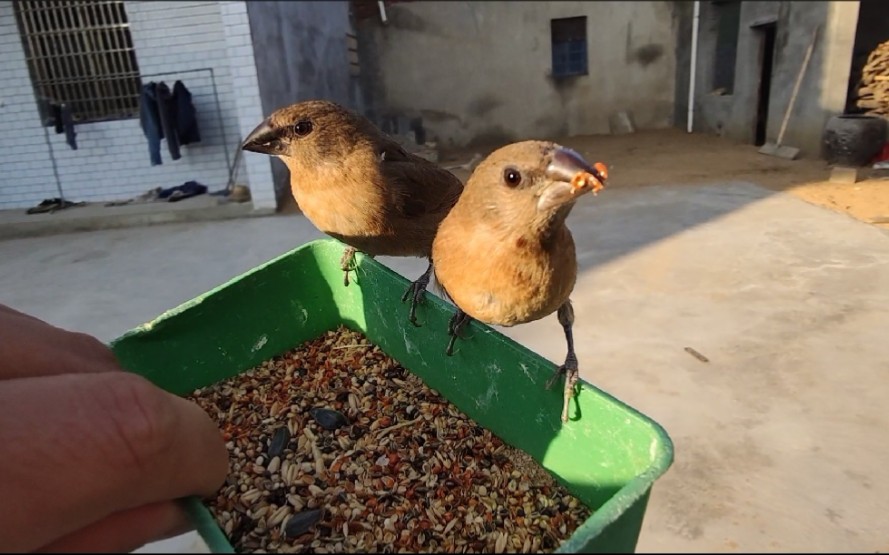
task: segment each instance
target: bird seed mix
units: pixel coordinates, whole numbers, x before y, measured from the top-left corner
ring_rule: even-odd
[[[510,447],[468,417],[358,333],[341,327],[231,379],[195,391],[191,397],[221,426],[230,456],[231,473],[208,507],[237,552],[299,553],[304,552],[553,552],[591,513],[528,455]]]

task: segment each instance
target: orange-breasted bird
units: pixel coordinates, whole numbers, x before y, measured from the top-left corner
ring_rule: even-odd
[[[292,194],[301,211],[320,231],[346,244],[347,248],[341,261],[346,286],[356,248],[371,256],[381,255],[425,257],[430,260],[427,270],[406,292],[402,301],[411,297],[410,321],[416,325],[416,307],[425,292],[432,273],[432,244],[438,226],[460,196],[464,185],[456,176],[432,162],[408,152],[366,118],[333,102],[321,100],[309,100],[278,109],[255,128],[241,146],[244,150],[276,156],[289,168]]]
[[[578,366],[573,339],[574,312],[570,299],[576,281],[577,265],[574,241],[565,220],[582,194],[602,190],[608,169],[601,163],[590,165],[577,152],[551,142],[525,141],[508,145],[495,151],[475,169],[457,203],[441,223],[432,248],[435,277],[443,292],[458,307],[449,325],[448,355],[452,355],[454,343],[462,327],[473,319],[488,324],[508,327],[538,320],[556,312],[565,334],[568,352],[565,362],[548,382],[548,389],[561,374],[566,374],[562,420],[567,422],[569,402],[578,378]]]

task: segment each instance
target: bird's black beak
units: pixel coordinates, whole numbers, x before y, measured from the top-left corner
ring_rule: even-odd
[[[270,155],[277,155],[282,153],[282,144],[280,138],[280,130],[276,130],[271,124],[267,118],[252,131],[244,141],[240,147],[244,150]]]
[[[537,207],[539,211],[546,211],[556,208],[573,201],[581,194],[591,191],[595,192],[596,189],[585,185],[591,177],[603,184],[606,177],[596,168],[592,166],[577,152],[566,147],[556,146],[552,154],[551,162],[546,169],[546,176],[552,182],[543,189],[538,199]]]
[[[572,182],[578,174],[585,172],[596,175],[597,171],[578,153],[570,148],[558,146],[553,151],[551,163],[547,168],[546,173],[549,178],[555,181]]]

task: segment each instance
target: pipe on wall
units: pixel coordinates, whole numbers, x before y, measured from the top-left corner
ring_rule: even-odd
[[[687,124],[687,132],[692,133],[693,127],[695,90],[696,74],[699,21],[700,17],[700,1],[696,0],[694,3],[692,29],[692,38],[690,62],[689,90],[688,101]]]

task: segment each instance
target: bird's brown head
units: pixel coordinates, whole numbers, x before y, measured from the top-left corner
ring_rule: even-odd
[[[483,212],[504,222],[544,228],[555,222],[564,221],[577,199],[588,192],[596,193],[602,189],[607,178],[607,169],[602,163],[590,164],[578,153],[570,149],[548,141],[522,141],[505,146],[495,151],[479,164],[467,183],[463,195],[465,202],[477,207],[483,207]]]
[[[311,100],[294,104],[277,110],[257,126],[244,141],[241,148],[245,150],[279,157],[290,167],[306,167],[328,160],[344,157],[366,137],[377,133],[376,128],[365,118],[333,102],[321,100]]]

